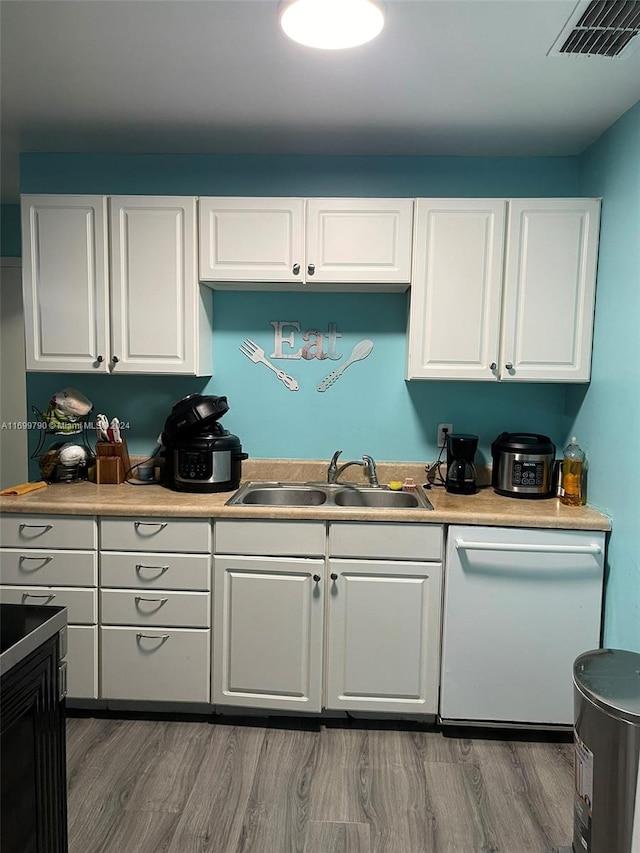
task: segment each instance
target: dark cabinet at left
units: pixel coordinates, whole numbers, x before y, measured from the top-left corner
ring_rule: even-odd
[[[59,634],[55,634],[0,677],[0,726],[2,771],[1,778],[0,850],[4,853],[67,853],[66,789],[66,758],[64,690],[60,682],[65,666],[60,667]]]

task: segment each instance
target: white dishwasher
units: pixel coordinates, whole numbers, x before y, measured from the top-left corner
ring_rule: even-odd
[[[572,665],[578,654],[599,647],[601,619],[605,536],[602,532],[462,526],[450,526],[447,538],[440,707],[441,722],[495,725],[523,724],[528,726],[573,725]]]

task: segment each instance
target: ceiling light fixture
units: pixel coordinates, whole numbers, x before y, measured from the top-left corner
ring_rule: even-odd
[[[381,31],[384,25],[384,15],[378,3],[373,0],[290,0],[282,4],[280,15],[280,26],[291,39],[309,47],[332,50],[336,50],[358,46],[374,39]]]

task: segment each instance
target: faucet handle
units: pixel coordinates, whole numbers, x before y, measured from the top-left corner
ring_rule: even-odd
[[[334,452],[327,470],[327,480],[329,484],[335,482],[335,478],[337,473],[337,461],[343,450],[338,450]]]
[[[376,468],[376,464],[372,456],[367,455],[363,455],[362,459],[364,467],[366,471],[369,478],[370,485],[376,487],[379,485]]]

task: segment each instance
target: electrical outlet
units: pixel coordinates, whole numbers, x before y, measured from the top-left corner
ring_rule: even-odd
[[[437,447],[444,447],[446,444],[446,435],[453,432],[453,425],[449,423],[442,423],[438,424],[437,431]]]

